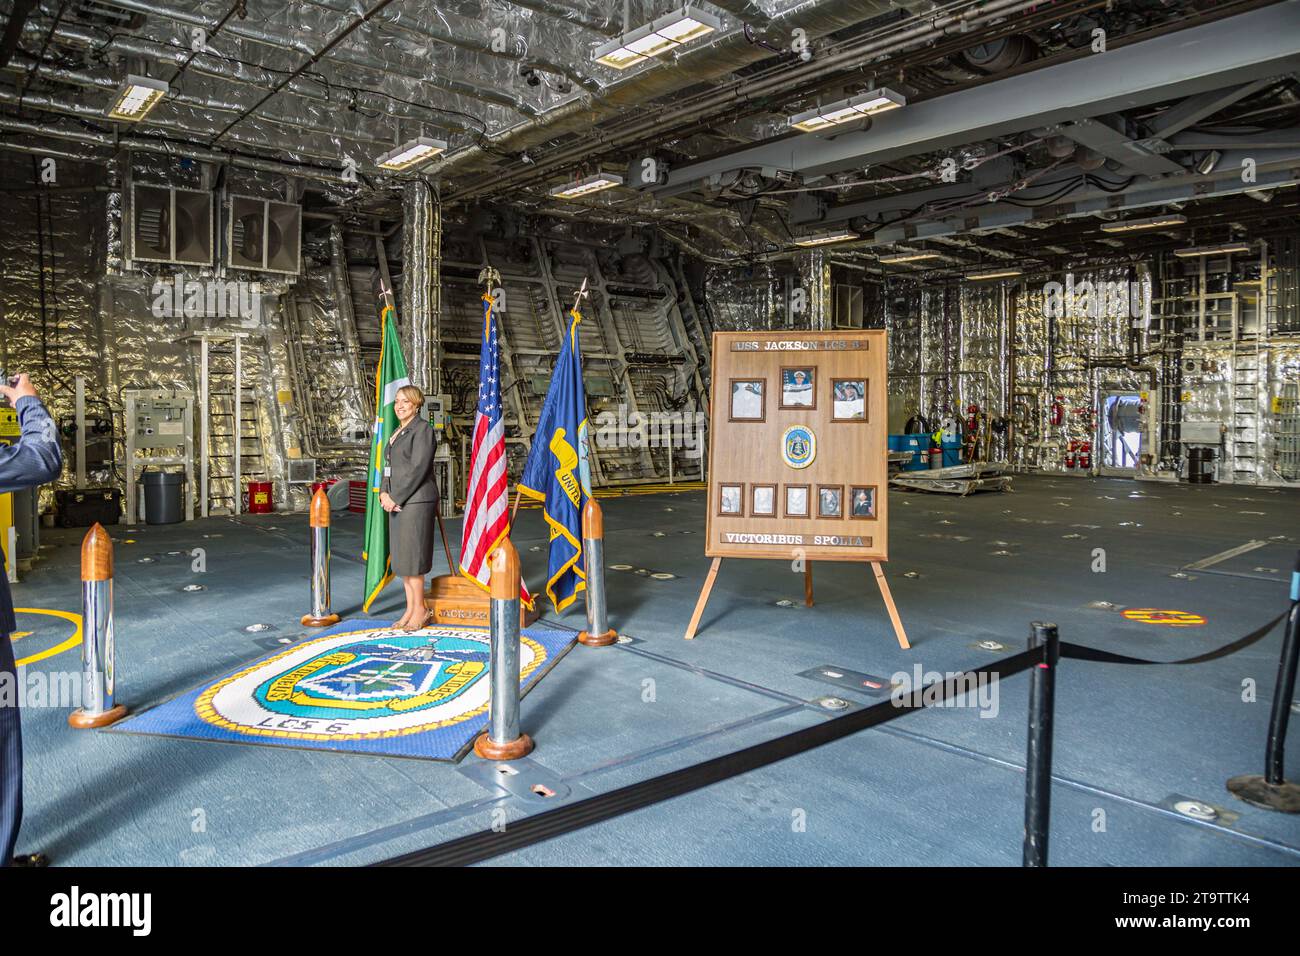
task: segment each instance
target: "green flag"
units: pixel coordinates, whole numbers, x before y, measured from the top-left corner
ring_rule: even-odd
[[[379,501],[385,466],[387,441],[395,432],[399,423],[393,406],[398,390],[411,383],[398,338],[393,305],[385,303],[381,312],[382,338],[381,354],[376,376],[375,420],[368,479],[365,534],[362,557],[366,565],[364,611],[368,611],[370,606],[392,577],[389,544],[388,516]]]

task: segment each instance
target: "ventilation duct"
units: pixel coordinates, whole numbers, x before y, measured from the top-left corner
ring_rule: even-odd
[[[251,197],[231,196],[227,236],[227,265],[233,268],[289,274],[298,274],[300,270],[301,230],[301,206]]]
[[[135,184],[132,191],[131,216],[132,260],[210,266],[213,262],[213,212],[212,197],[209,192],[154,185]]]

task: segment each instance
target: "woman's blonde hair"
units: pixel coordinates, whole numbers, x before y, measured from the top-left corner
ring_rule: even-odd
[[[417,412],[422,409],[425,402],[425,396],[422,390],[417,386],[412,384],[408,384],[399,389],[397,395],[404,397],[416,406]]]

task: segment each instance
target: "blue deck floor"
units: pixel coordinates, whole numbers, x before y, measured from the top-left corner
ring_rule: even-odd
[[[560,800],[611,789],[825,720],[828,714],[808,702],[828,694],[873,701],[798,674],[825,663],[887,677],[900,670],[957,671],[1022,649],[1031,619],[1055,620],[1064,639],[1142,657],[1174,659],[1218,647],[1281,612],[1300,534],[1300,495],[1289,491],[1020,477],[1016,492],[967,498],[891,493],[890,581],[914,649],[898,648],[868,569],[857,565],[815,565],[816,607],[803,607],[803,578],[781,562],[725,561],[695,642],[681,639],[709,563],[703,556],[704,494],[693,492],[605,499],[608,562],[633,569],[607,572],[612,625],[636,641],[607,649],[574,648],[525,700],[522,723],[539,745],[520,773],[555,786]],[[376,861],[489,827],[500,810],[511,820],[551,805],[545,797],[513,797],[490,782],[475,756],[455,764],[70,730],[66,710],[38,706],[24,711],[27,813],[20,848],[45,850],[57,865],[352,864]],[[925,711],[678,799],[492,861],[501,864],[1019,864],[1022,825],[1026,676],[1002,685],[995,718],[968,707]],[[1300,820],[1240,804],[1223,789],[1227,777],[1260,770],[1281,629],[1242,653],[1197,666],[1139,667],[1065,661],[1059,670],[1050,861],[1058,865],[1300,865]],[[137,711],[264,654],[278,637],[298,638],[308,599],[305,516],[271,515],[116,529],[119,698]],[[78,531],[47,531],[42,559],[16,590],[21,607],[79,611]],[[334,530],[334,610],[359,618],[361,519],[344,515]],[[57,616],[21,614],[19,659],[55,648],[72,633]],[[1203,627],[1174,628],[1129,621],[1097,603],[1184,610],[1205,616]],[[524,511],[514,538],[532,580],[546,566],[541,515]],[[1173,802],[1188,797],[1223,809],[1218,823],[1196,822],[1172,812]],[[1269,545],[1177,578],[1180,567],[1255,539]],[[29,666],[47,672],[79,669],[75,646]],[[377,621],[400,614],[400,590],[392,586],[374,610]],[[1290,777],[1300,776],[1299,729],[1289,746]],[[193,573],[189,549],[206,549],[207,573]],[[582,626],[581,602],[557,621]],[[1105,549],[1106,573],[1093,572],[1095,548]],[[243,629],[258,622],[276,628],[256,635]],[[1009,645],[1003,652],[979,647],[989,639]],[[662,581],[640,571],[673,573]]]

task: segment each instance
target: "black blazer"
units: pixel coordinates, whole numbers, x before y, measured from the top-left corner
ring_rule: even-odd
[[[439,498],[433,467],[435,444],[435,430],[424,420],[418,417],[389,440],[386,454],[386,467],[381,487],[399,505],[410,503],[436,502]]]

